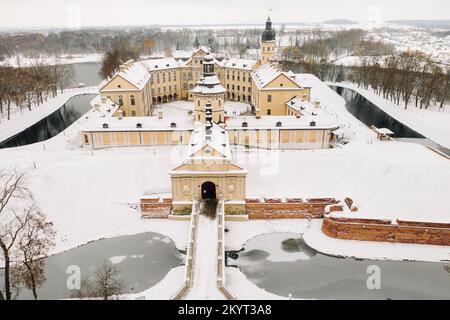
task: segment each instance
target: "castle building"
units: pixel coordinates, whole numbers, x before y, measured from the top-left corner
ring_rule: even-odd
[[[205,122],[205,114],[206,106],[209,106],[208,110],[211,110],[212,114],[212,118],[215,123],[220,123],[224,121],[224,116],[225,88],[221,85],[219,80],[214,71],[214,62],[211,55],[207,55],[202,59],[203,71],[203,76],[199,79],[196,87],[192,91],[194,99],[194,121]]]
[[[269,16],[261,40],[261,58],[257,60],[230,58],[223,58],[210,54],[206,48],[196,48],[189,59],[185,61],[173,58],[149,59],[139,62],[129,61],[122,65],[115,75],[102,83],[100,90],[101,101],[96,103],[97,107],[106,104],[110,112],[88,121],[82,131],[83,144],[92,148],[105,148],[119,146],[146,146],[188,144],[199,123],[206,123],[207,111],[213,122],[224,128],[229,145],[273,149],[318,149],[329,148],[336,137],[335,131],[340,127],[336,123],[336,119],[321,107],[320,102],[311,102],[311,87],[305,83],[303,77],[290,71],[284,71],[274,64],[276,45],[275,33]],[[164,116],[164,103],[180,100],[192,101],[193,107],[192,112],[181,117]],[[237,112],[233,104],[247,106],[244,112]]]
[[[170,172],[172,191],[172,206],[174,214],[190,214],[194,199],[218,199],[225,200],[226,212],[243,212],[245,205],[246,183],[247,171],[234,163],[233,164],[230,145],[227,131],[223,128],[213,123],[213,109],[211,105],[207,104],[204,110],[205,117],[203,123],[196,126],[191,136],[187,150],[186,160]]]

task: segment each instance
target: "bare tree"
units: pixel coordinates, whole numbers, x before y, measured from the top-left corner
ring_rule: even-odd
[[[20,257],[20,262],[23,267],[19,268],[20,272],[20,280],[26,287],[31,290],[35,299],[38,300],[37,290],[46,280],[44,271],[45,265],[45,259],[50,249],[54,247],[56,233],[53,228],[53,223],[47,221],[45,215],[40,212],[35,207],[31,207],[34,212],[28,224],[23,228],[22,236],[18,244],[18,249]]]
[[[38,270],[43,270],[43,262],[33,262],[38,258],[44,257],[51,246],[53,242],[54,234],[51,223],[47,222],[44,215],[40,213],[35,205],[31,192],[27,189],[25,174],[17,170],[2,170],[0,173],[0,244],[1,252],[5,266],[4,271],[4,293],[3,295],[6,300],[11,300],[13,296],[13,289],[18,289],[20,281],[33,289],[36,297],[36,288],[41,282],[42,278],[39,274]],[[24,265],[26,270],[22,272]]]
[[[124,283],[119,278],[120,273],[117,269],[115,265],[108,261],[105,261],[103,265],[97,269],[96,273],[95,284],[97,295],[103,298],[103,300],[109,300],[111,297],[116,296],[122,293],[125,287]]]

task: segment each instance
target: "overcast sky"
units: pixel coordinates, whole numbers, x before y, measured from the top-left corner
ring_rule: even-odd
[[[260,23],[264,21],[270,8],[274,9],[272,15],[274,22],[318,22],[330,19],[342,18],[363,21],[369,19],[382,21],[396,19],[450,19],[450,0],[429,0],[425,1],[411,0],[271,0],[126,0],[119,1],[113,0],[0,0],[0,27],[75,27],[125,25],[180,24],[184,25],[201,24],[219,24]]]

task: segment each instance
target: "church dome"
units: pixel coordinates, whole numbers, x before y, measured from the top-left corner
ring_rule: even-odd
[[[271,41],[275,41],[276,34],[274,28],[273,30],[272,23],[270,18],[270,16],[266,22],[266,27],[262,35],[262,41],[265,42]]]

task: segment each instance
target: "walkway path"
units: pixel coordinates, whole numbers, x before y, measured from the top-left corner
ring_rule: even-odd
[[[204,201],[201,205],[197,231],[195,251],[193,285],[185,299],[224,299],[223,295],[217,288],[217,242],[218,236],[217,219],[214,214],[211,217],[211,210],[216,210],[215,205],[212,209],[213,204]]]

